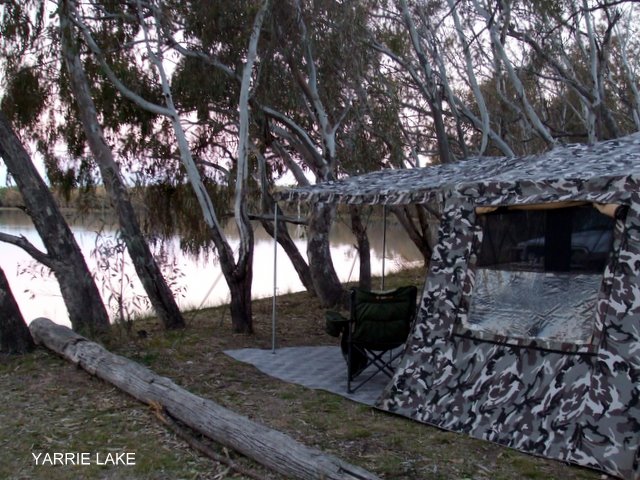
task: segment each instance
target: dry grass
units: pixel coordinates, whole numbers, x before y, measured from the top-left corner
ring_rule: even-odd
[[[325,392],[310,390],[269,378],[250,366],[236,362],[222,353],[225,349],[249,347],[271,347],[271,302],[267,300],[255,303],[255,335],[231,335],[228,315],[223,307],[188,314],[189,328],[182,332],[165,332],[152,319],[142,320],[134,327],[149,332],[144,340],[117,330],[105,344],[109,349],[144,364],[186,388],[253,419],[288,434],[307,445],[317,447],[368,469],[386,479],[590,479],[607,478],[596,472],[526,455],[463,435],[443,431],[366,407]],[[0,478],[22,479],[43,478],[49,480],[73,478],[202,479],[243,478],[225,467],[198,455],[157,422],[147,407],[74,366],[42,350],[25,356],[0,358],[0,390],[3,396],[0,411]],[[328,344],[335,341],[323,332],[323,312],[315,300],[304,293],[283,296],[279,301],[279,346]],[[128,451],[136,453],[136,466],[35,466],[31,452],[115,452]],[[271,479],[282,478],[229,451],[230,456]],[[420,273],[410,272],[410,281],[418,281]],[[393,281],[404,284],[406,275]],[[214,446],[220,453],[227,454],[220,446]]]

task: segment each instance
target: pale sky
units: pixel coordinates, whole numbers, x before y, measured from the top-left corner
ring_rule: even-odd
[[[44,164],[39,154],[35,154],[35,155],[31,157],[34,164],[40,175],[47,185],[48,181],[45,174]],[[4,187],[7,186],[7,169],[1,157],[0,158],[0,187]],[[12,181],[11,186],[15,186],[15,181]]]

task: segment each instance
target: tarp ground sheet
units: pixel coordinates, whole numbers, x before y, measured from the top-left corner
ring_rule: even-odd
[[[304,386],[308,388],[324,390],[367,405],[373,405],[388,382],[389,378],[381,373],[353,393],[347,393],[347,369],[339,346],[303,346],[301,347],[288,347],[278,348],[274,354],[271,350],[252,348],[224,351],[225,354],[235,359],[252,365],[264,373],[284,381]],[[372,370],[368,369],[358,378],[366,378]]]
[[[373,174],[281,194],[283,199],[356,203],[416,203],[437,200],[443,205],[439,239],[430,263],[418,317],[407,344],[407,350],[393,378],[377,404],[379,408],[446,429],[465,433],[530,453],[591,467],[625,478],[640,478],[639,455],[640,421],[640,133],[591,146],[572,146],[559,148],[541,156],[509,159],[479,159],[431,168]],[[493,336],[490,342],[462,329],[474,288],[473,256],[483,234],[476,226],[476,206],[533,204],[578,201],[625,204],[628,208],[625,218],[616,222],[612,251],[599,286],[590,344],[535,343],[515,344],[508,337]]]

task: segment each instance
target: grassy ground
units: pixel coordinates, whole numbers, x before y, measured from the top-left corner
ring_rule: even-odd
[[[463,435],[443,431],[366,407],[325,392],[310,390],[269,378],[250,366],[236,362],[221,352],[226,349],[248,347],[270,348],[271,320],[271,301],[267,300],[255,303],[255,334],[251,336],[231,334],[228,314],[223,307],[187,314],[189,328],[181,332],[165,332],[151,319],[141,320],[133,329],[149,332],[145,339],[117,330],[105,343],[109,349],[146,365],[184,387],[257,421],[282,431],[308,445],[322,449],[389,479],[601,479],[607,477],[596,472],[526,455]],[[52,354],[40,349],[20,357],[0,357],[0,479],[205,479],[246,478],[224,466],[199,455],[157,421],[149,408]],[[335,340],[323,332],[323,312],[314,300],[304,293],[283,296],[279,301],[279,346],[332,344]],[[88,466],[37,465],[32,454],[56,452],[89,452],[92,464]],[[214,445],[214,449],[269,479],[282,478],[235,453]],[[102,456],[101,462],[122,452],[135,453],[135,465],[96,465],[95,454]],[[409,272],[389,283],[421,282],[421,273]]]

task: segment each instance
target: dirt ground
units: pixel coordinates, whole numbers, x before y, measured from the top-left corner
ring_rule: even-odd
[[[255,333],[250,336],[232,334],[227,308],[219,308],[187,313],[188,328],[179,332],[166,332],[152,319],[140,320],[129,333],[118,327],[104,343],[110,350],[146,365],[185,388],[259,422],[286,433],[305,444],[333,454],[387,479],[609,479],[601,473],[524,454],[460,434],[447,432],[361,405],[326,392],[310,390],[267,377],[253,367],[235,361],[222,352],[228,348],[271,347],[271,299],[254,303]],[[0,357],[0,479],[204,479],[249,478],[224,464],[202,456],[159,422],[148,407],[41,348],[30,354],[18,357]],[[304,293],[281,296],[278,300],[278,346],[334,344],[337,340],[324,333],[324,313],[315,300]],[[91,457],[90,465],[60,465],[41,464],[46,453],[87,452]],[[252,470],[262,479],[279,479],[283,477],[264,469],[258,464],[220,446],[208,443],[216,452]],[[95,456],[114,457],[125,452],[134,454],[135,464],[97,464]],[[394,279],[389,283],[421,283],[420,273],[413,272]],[[147,336],[137,335],[143,329]]]

